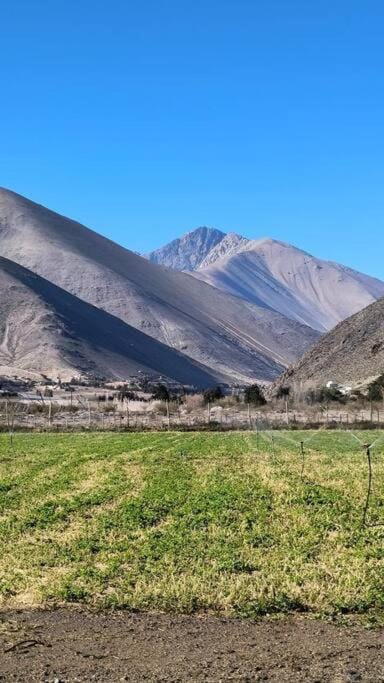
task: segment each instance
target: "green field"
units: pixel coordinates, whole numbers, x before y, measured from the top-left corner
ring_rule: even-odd
[[[0,599],[3,606],[80,602],[94,605],[183,612],[204,611],[251,617],[297,610],[325,616],[357,617],[367,623],[384,623],[384,437],[373,450],[373,490],[365,528],[360,528],[367,487],[367,464],[365,451],[349,433],[321,431],[305,444],[304,469],[299,444],[301,438],[308,440],[314,433],[276,433],[272,443],[271,434],[238,433],[38,434],[16,434],[11,446],[8,435],[0,435]],[[363,440],[374,441],[378,433],[355,433]]]

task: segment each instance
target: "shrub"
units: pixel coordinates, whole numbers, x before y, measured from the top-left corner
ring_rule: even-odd
[[[108,413],[113,413],[116,411],[116,407],[115,404],[107,403],[106,405],[102,406],[101,411],[101,412]]]
[[[154,412],[160,415],[164,416],[168,415],[169,406],[166,405],[164,401],[157,401],[152,404],[152,405]]]
[[[118,399],[121,403],[124,399],[129,400],[138,400],[138,395],[133,391],[126,388],[124,388],[119,391],[117,395]]]
[[[185,397],[183,401],[183,403],[188,414],[189,413],[190,413],[196,410],[197,410],[203,406],[203,399],[201,394],[193,394],[195,395],[190,395]]]
[[[324,386],[317,389],[310,389],[305,395],[306,402],[310,404],[322,403],[337,402],[345,404],[347,401],[347,397],[336,387],[328,387]]]

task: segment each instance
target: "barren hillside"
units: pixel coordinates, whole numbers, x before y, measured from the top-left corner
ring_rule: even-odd
[[[46,375],[55,379],[59,376],[67,380],[74,376],[90,374],[110,378],[125,378],[140,372],[151,375],[162,375],[187,384],[194,384],[201,387],[211,385],[223,378],[211,375],[209,371],[181,354],[146,335],[111,315],[86,303],[52,284],[34,273],[7,259],[0,257],[0,375],[33,377],[33,373]]]
[[[366,383],[371,381],[384,372],[384,297],[338,325],[326,335],[319,340],[292,368],[288,369],[278,381],[276,386],[287,385],[295,387],[307,387],[324,385],[329,380],[352,385]]]
[[[158,266],[79,224],[7,190],[0,190],[0,254],[26,267],[78,297],[118,317],[127,323],[211,369],[214,374],[224,374],[236,381],[271,380],[317,339],[318,334],[308,327],[275,312],[222,292],[190,275]]]
[[[384,295],[384,282],[336,263],[319,259],[293,246],[271,239],[262,239],[240,244],[235,253],[232,252],[208,265],[200,268],[194,273],[196,277],[220,289],[251,302],[277,311],[290,318],[306,324],[322,332],[329,330],[338,323]],[[208,256],[204,263],[210,260]]]

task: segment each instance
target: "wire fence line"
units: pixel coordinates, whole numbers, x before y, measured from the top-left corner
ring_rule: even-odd
[[[0,431],[115,431],[162,430],[250,430],[254,431],[271,429],[286,430],[327,428],[328,429],[384,429],[384,410],[345,410],[343,411],[322,409],[306,411],[299,407],[289,412],[271,408],[260,410],[250,405],[224,407],[213,404],[188,412],[181,406],[172,402],[164,402],[153,405],[134,403],[134,410],[128,401],[117,401],[110,405],[102,405],[90,401],[85,397],[77,396],[76,405],[64,405],[51,399],[36,401],[0,400]]]

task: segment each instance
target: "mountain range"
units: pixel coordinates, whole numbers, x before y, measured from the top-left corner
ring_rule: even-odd
[[[319,337],[317,331],[274,310],[223,291],[189,274],[158,265],[124,248],[80,224],[6,189],[0,191],[0,255],[72,295],[71,309],[77,317],[78,302],[89,304],[146,335],[142,342],[151,360],[148,366],[159,371],[154,347],[149,344],[151,339],[189,358],[205,375],[207,385],[213,381],[239,382],[244,383],[258,380],[271,381]],[[29,348],[28,368],[34,366],[40,370],[61,373],[67,368],[65,353],[61,347],[56,350],[57,368],[47,361],[37,344],[35,358]],[[103,348],[95,325],[90,339],[73,331],[83,356],[93,357],[93,348]],[[13,301],[14,287],[8,287],[7,310],[18,309],[20,300]],[[130,362],[137,359],[125,344],[121,354]],[[3,338],[0,342],[7,350],[6,321],[2,319]],[[24,366],[20,355],[13,365]],[[82,374],[84,363],[79,361],[77,370]],[[57,343],[57,335],[51,337],[53,348]],[[78,331],[78,323],[67,323]],[[175,378],[176,374],[170,367],[169,376]],[[104,330],[111,323],[104,320]],[[122,367],[120,375],[127,371]]]
[[[384,282],[339,264],[317,258],[298,248],[280,241],[269,238],[249,240],[233,233],[219,237],[217,230],[213,232],[212,247],[208,250],[211,242],[206,228],[200,228],[154,252],[158,263],[166,263],[167,267],[178,268],[187,261],[191,265],[190,253],[196,243],[200,242],[199,236],[204,234],[205,249],[199,250],[200,258],[193,271],[193,276],[225,292],[269,310],[277,311],[289,318],[305,324],[323,333],[331,329],[339,322],[352,315],[384,295]]]
[[[0,189],[0,374],[7,376],[38,373],[52,377],[97,376],[122,379],[137,373],[164,377],[201,388],[220,382],[229,383],[272,382],[292,365],[299,382],[305,374],[315,380],[329,374],[333,356],[335,376],[342,375],[343,364],[338,345],[354,357],[345,340],[339,344],[339,325],[321,340],[320,335],[368,305],[368,318],[362,318],[361,329],[367,328],[366,349],[356,331],[360,318],[352,319],[352,328],[341,327],[343,338],[356,340],[369,358],[369,344],[380,349],[376,355],[381,363],[380,328],[374,328],[369,305],[384,295],[384,282],[338,264],[319,259],[293,246],[269,238],[250,240],[238,234],[205,227],[198,229],[143,257],[123,247],[82,225],[6,189]],[[307,351],[303,365],[293,365]],[[365,368],[373,372],[377,369],[374,361]],[[371,309],[382,315],[380,302]],[[324,357],[324,373],[319,367]]]

